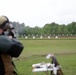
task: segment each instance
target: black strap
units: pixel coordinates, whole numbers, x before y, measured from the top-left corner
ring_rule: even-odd
[[[0,54],[0,75],[4,75],[5,71],[4,69],[4,65],[1,57],[1,52]]]
[[[18,73],[18,71],[13,61],[12,62],[12,63],[15,69],[13,72],[14,75],[18,75],[17,71]]]

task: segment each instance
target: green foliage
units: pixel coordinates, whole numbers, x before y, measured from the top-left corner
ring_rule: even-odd
[[[49,35],[64,35],[62,34],[67,35],[67,34],[72,35],[70,34],[75,35],[76,33],[76,22],[73,22],[67,25],[63,24],[61,25],[57,24],[54,22],[50,24],[45,24],[44,27],[41,28],[37,27],[38,26],[31,28],[30,26],[29,28],[25,27],[25,31],[26,29],[25,34],[27,31],[27,34],[32,34],[30,35],[34,34],[32,35],[38,35],[36,34],[41,35],[46,35],[44,34]]]
[[[55,35],[75,35],[76,33],[76,22],[73,22],[66,25],[64,24],[61,25],[54,22],[47,24],[43,25],[45,26],[41,28],[37,26],[35,27],[31,27],[27,26],[26,27],[24,23],[20,24],[19,22],[13,22],[13,24],[15,28],[15,30],[20,36],[25,34],[26,36],[30,36],[28,35],[33,36],[41,36],[41,35],[45,36],[45,34],[48,35],[52,36],[50,35],[54,36]]]
[[[76,34],[76,22],[72,22],[71,24],[68,24],[68,32],[71,34]]]

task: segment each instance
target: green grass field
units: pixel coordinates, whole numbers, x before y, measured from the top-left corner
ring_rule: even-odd
[[[76,41],[75,37],[74,39],[69,39],[71,38],[68,39],[42,39],[44,40],[36,39],[24,39],[20,40],[23,44],[24,45],[24,49],[22,53],[19,57],[18,59],[14,59],[15,64],[19,73],[19,75],[47,75],[43,72],[39,72],[35,73],[32,72],[32,64],[42,62],[51,62],[50,58],[48,61],[45,57],[48,53],[54,53],[57,59],[62,67],[62,72],[63,70],[64,75],[75,75],[76,73],[76,59],[75,61],[76,57]]]

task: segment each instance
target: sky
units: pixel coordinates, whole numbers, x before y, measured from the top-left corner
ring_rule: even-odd
[[[60,24],[66,24],[70,23],[74,21],[76,22],[76,0],[1,0],[0,3],[0,16],[3,15],[7,16],[9,19],[9,20],[13,22],[13,21],[21,23],[23,23],[24,21],[25,25],[25,26],[36,27],[34,26],[43,27],[45,24],[54,22]]]

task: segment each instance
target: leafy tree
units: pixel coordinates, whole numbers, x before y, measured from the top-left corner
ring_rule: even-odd
[[[76,34],[76,22],[71,22],[73,23],[68,24],[68,33],[71,34]]]
[[[57,34],[61,35],[65,34],[64,35],[68,34],[71,35],[71,34],[75,35],[76,33],[76,22],[73,22],[66,25],[64,24],[60,25],[55,23],[56,22],[53,22],[49,24],[45,24],[44,27],[41,28],[37,26],[35,27],[24,26],[26,25],[23,23],[20,24],[19,22],[11,22],[14,26],[15,27],[15,31],[20,35],[25,34],[26,36],[31,35],[31,36],[34,35],[34,36],[39,35],[40,36],[41,35],[45,35],[43,36],[48,35],[59,35]]]

